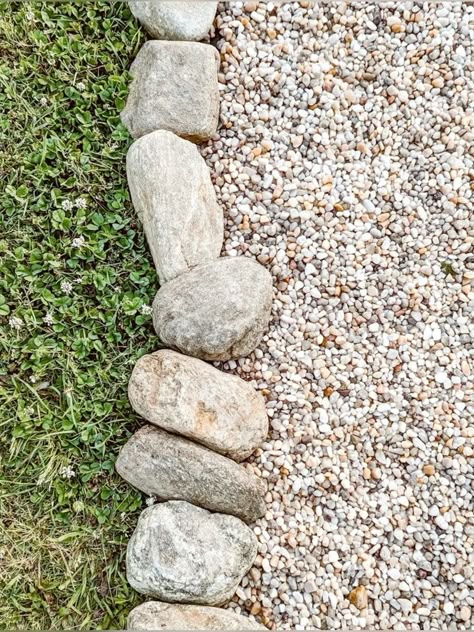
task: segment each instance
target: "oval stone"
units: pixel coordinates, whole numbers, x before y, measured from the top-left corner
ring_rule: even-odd
[[[228,630],[237,632],[241,630],[266,630],[266,628],[247,617],[237,614],[231,610],[206,606],[172,604],[154,601],[149,601],[133,609],[128,615],[127,630],[147,630],[151,631],[164,630],[206,630],[221,631]]]
[[[169,350],[160,350],[140,358],[134,367],[128,386],[129,399],[134,410],[148,421],[168,431],[185,436],[237,461],[247,458],[263,441],[268,431],[268,420],[264,399],[260,393],[238,376],[227,374],[200,360]]]
[[[223,239],[223,214],[217,203],[208,167],[194,144],[164,130],[159,130],[142,137],[132,144],[127,155],[127,177],[134,207],[143,226],[161,284],[166,282],[186,272],[190,269],[219,257]]]
[[[202,142],[208,140],[217,130],[219,113],[218,70],[220,61],[218,51],[211,45],[194,42],[177,42],[150,40],[143,45],[129,71],[133,78],[125,108],[121,114],[121,120],[135,139],[160,129],[167,130],[194,142]]]
[[[152,426],[145,426],[132,436],[122,449],[116,462],[116,470],[127,482],[144,492],[163,500],[183,500],[213,511],[234,515],[247,522],[253,522],[265,513],[264,495],[265,487],[260,478],[239,464],[200,445],[186,439]]]
[[[245,257],[226,257],[192,270],[171,281],[160,288],[153,303],[153,318],[155,330],[163,343],[188,355],[211,361],[222,361],[247,355],[257,347],[269,322],[272,296],[272,281],[269,272],[257,262]]]
[[[129,0],[129,5],[132,13],[155,39],[176,40],[201,40],[207,35],[212,26],[218,4],[217,0],[193,0],[189,1],[181,0]]]
[[[129,542],[127,553],[127,578],[132,587],[139,592],[167,602],[219,606],[225,604],[233,595],[243,577],[253,564],[257,553],[257,540],[251,529],[236,517],[212,513],[182,501],[172,501],[147,508],[140,516],[136,529]]]

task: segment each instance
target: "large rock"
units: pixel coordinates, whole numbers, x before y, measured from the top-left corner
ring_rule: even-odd
[[[228,630],[232,631],[247,630],[266,630],[266,628],[241,615],[229,610],[206,606],[173,604],[151,601],[134,608],[129,614],[127,625],[127,630],[147,630],[151,631],[166,630],[204,630],[223,631]]]
[[[231,258],[227,257],[194,269],[164,285],[158,292],[153,303],[153,319],[156,332],[163,343],[188,355],[211,361],[227,360],[247,355],[258,345],[269,321],[272,296],[272,283],[270,274],[263,266],[246,257]]]
[[[130,71],[133,77],[126,106],[121,115],[121,120],[135,139],[159,129],[167,130],[195,142],[202,142],[210,138],[216,131],[218,122],[219,102],[217,74],[219,65],[219,54],[213,46],[194,42],[171,42],[154,40],[146,42],[141,49],[131,67]]]
[[[244,523],[234,516],[212,513],[184,502],[173,501],[148,507],[141,515],[135,531],[130,540],[127,551],[127,578],[132,587],[139,592],[172,603],[177,602],[219,606],[227,602],[233,595],[241,580],[253,564],[257,551],[257,542],[254,534]]]
[[[130,147],[127,157],[127,173],[133,204],[142,223],[161,283],[168,281],[196,266],[217,259],[220,253],[223,239],[223,214],[217,203],[208,168],[195,145],[167,131],[159,130],[140,138]]]
[[[218,4],[217,0],[193,0],[189,1],[171,0],[129,0],[129,5],[133,14],[154,38],[168,40],[201,40],[207,35],[212,26]]]
[[[238,461],[245,459],[262,443],[268,431],[268,420],[263,397],[249,384],[237,376],[227,374],[198,359],[185,356],[170,350],[160,350],[139,359],[133,370],[128,387],[129,400],[135,411],[151,423],[168,431],[185,436]]]
[[[147,494],[155,496],[162,500],[183,500],[213,511],[234,515],[247,522],[252,522],[262,516],[265,511],[264,495],[265,489],[261,480],[242,466],[229,459],[191,441],[152,426],[144,426],[123,446],[116,463],[116,470],[129,483]]]

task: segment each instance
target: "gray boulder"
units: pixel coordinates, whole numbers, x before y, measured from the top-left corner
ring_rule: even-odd
[[[135,139],[159,129],[167,130],[194,142],[202,142],[209,139],[216,131],[218,123],[219,100],[217,75],[219,66],[219,54],[213,46],[194,42],[173,42],[152,40],[144,44],[132,65],[130,71],[133,77],[126,106],[121,115],[121,120]]]
[[[211,630],[221,632],[227,630],[233,631],[246,630],[266,630],[266,628],[245,617],[230,610],[206,606],[174,604],[151,601],[142,604],[131,611],[128,618],[127,630],[148,630],[152,631],[165,630]]]
[[[129,5],[133,14],[154,38],[168,40],[201,40],[207,35],[212,26],[218,4],[217,0],[193,0],[189,1],[171,0],[129,0]]]
[[[129,483],[147,494],[155,496],[162,500],[183,500],[213,511],[234,515],[247,522],[253,522],[264,514],[265,510],[264,496],[265,488],[261,480],[242,466],[229,459],[191,441],[152,426],[145,426],[132,436],[122,449],[116,462],[117,472]]]
[[[139,359],[133,370],[128,387],[129,400],[135,411],[148,421],[168,431],[185,436],[237,461],[247,458],[263,441],[268,431],[268,419],[263,397],[248,383],[237,376],[227,374],[198,359],[189,357],[170,350],[160,350]]]
[[[257,544],[255,535],[244,523],[234,516],[215,514],[182,501],[173,501],[148,507],[141,515],[135,531],[130,539],[127,551],[127,578],[132,587],[139,592],[167,602],[209,605],[217,606],[225,604],[233,595],[238,585],[253,563],[257,553]]]
[[[146,135],[132,144],[127,154],[127,173],[133,204],[142,223],[161,283],[168,281],[196,266],[217,259],[220,253],[223,239],[223,214],[217,203],[208,168],[195,145],[167,131],[159,130]]]
[[[222,361],[247,355],[257,347],[268,324],[270,316],[272,293],[272,281],[269,272],[257,262],[245,257],[232,258],[227,257],[194,269],[171,281],[160,288],[153,302],[153,318],[155,330],[163,343],[186,354],[210,361]]]

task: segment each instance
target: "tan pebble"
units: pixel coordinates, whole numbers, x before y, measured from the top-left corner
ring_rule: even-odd
[[[469,621],[471,617],[471,611],[470,607],[465,605],[460,609],[458,618],[461,620],[465,622]]]
[[[277,32],[272,28],[268,28],[267,31],[267,36],[268,36],[270,40],[274,40],[276,38],[277,34]]]
[[[464,359],[461,363],[461,370],[463,374],[467,377],[469,377],[471,373],[470,367],[468,362],[465,360]]]
[[[371,475],[372,479],[376,480],[380,480],[381,478],[381,471],[377,468],[372,470]]]
[[[402,26],[400,23],[396,23],[391,26],[391,31],[394,33],[400,33],[402,30]]]
[[[423,473],[428,476],[433,476],[435,473],[435,469],[433,465],[431,464],[427,464],[423,466]]]
[[[349,601],[356,607],[360,610],[367,608],[368,601],[367,592],[365,586],[361,585],[353,589],[349,594]]]
[[[442,88],[444,85],[444,81],[442,77],[438,77],[432,81],[432,86],[435,88]]]
[[[259,2],[250,0],[244,3],[244,10],[249,13],[253,12],[257,9],[258,5],[258,3]]]
[[[259,614],[260,613],[262,608],[260,603],[258,602],[254,602],[256,603],[253,603],[250,609],[250,614],[254,615],[254,616]]]

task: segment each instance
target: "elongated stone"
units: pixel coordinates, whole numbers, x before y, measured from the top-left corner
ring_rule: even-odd
[[[176,604],[172,604],[154,601],[150,601],[142,604],[132,610],[129,614],[127,625],[127,630],[147,630],[151,631],[164,630],[210,630],[217,631],[266,630],[266,628],[243,616],[226,609],[204,606]]]
[[[174,40],[201,40],[206,36],[212,26],[218,4],[217,0],[193,0],[189,1],[177,0],[129,0],[129,5],[133,14],[153,37],[157,39]]]
[[[218,122],[219,100],[217,75],[219,66],[219,56],[217,50],[211,45],[194,42],[174,42],[153,40],[145,43],[138,54],[130,69],[133,80],[130,87],[127,103],[121,115],[122,121],[134,139],[159,129],[167,130],[194,142],[202,142],[209,139],[216,131]]]
[[[245,257],[226,257],[196,268],[160,287],[153,304],[153,318],[155,330],[163,343],[188,355],[211,361],[238,358],[249,354],[259,343],[269,321],[272,295],[272,281],[269,272],[257,262]]]
[[[172,501],[148,507],[140,516],[136,529],[129,542],[127,553],[127,578],[132,587],[139,592],[167,602],[219,606],[225,604],[233,595],[238,585],[253,563],[257,553],[257,544],[255,535],[244,523],[234,516],[212,513],[185,502]]]
[[[264,494],[265,489],[261,480],[242,466],[229,459],[193,442],[153,426],[145,426],[132,436],[122,449],[116,463],[117,472],[129,483],[147,494],[155,496],[162,500],[183,500],[213,511],[234,515],[247,522],[252,522],[263,515],[265,511]]]
[[[159,130],[146,135],[131,145],[127,157],[127,177],[134,207],[142,223],[160,281],[164,283],[188,271],[192,268],[216,259],[220,254],[223,238],[223,214],[217,203],[208,168],[195,145],[167,131]]]
[[[170,350],[160,350],[139,359],[133,370],[128,387],[129,400],[134,410],[148,421],[168,431],[185,436],[237,461],[245,459],[262,443],[268,431],[268,420],[263,397],[248,383],[237,376],[227,374],[200,360],[186,356]]]

